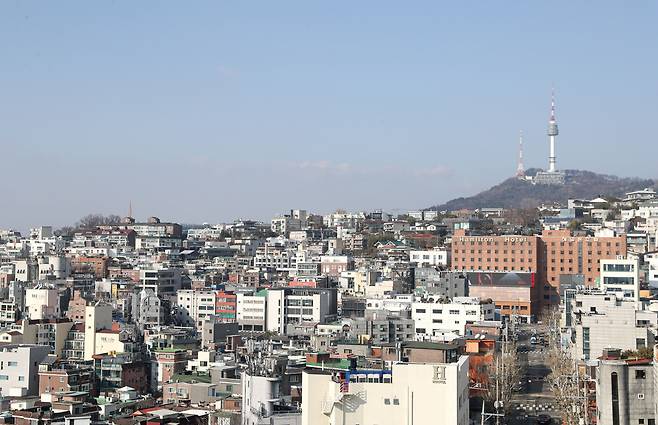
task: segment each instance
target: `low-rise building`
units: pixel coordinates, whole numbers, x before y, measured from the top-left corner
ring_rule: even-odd
[[[597,424],[602,425],[633,424],[650,424],[655,422],[654,397],[654,372],[652,359],[623,358],[620,356],[621,350],[615,350],[607,349],[598,361],[596,372],[596,392]]]
[[[638,309],[637,305],[633,300],[619,299],[614,294],[598,293],[576,293],[570,300],[570,307],[565,309],[565,315],[563,319],[563,325],[568,327],[571,334],[575,359],[587,360],[602,353],[604,349],[612,346],[625,350],[636,350],[640,348],[653,346],[655,339],[656,328],[658,324],[658,313],[654,311]]]
[[[494,319],[495,307],[491,300],[480,300],[479,298],[457,297],[450,301],[442,299],[427,299],[414,302],[412,306],[412,317],[415,328],[415,337],[419,340],[426,340],[441,337],[446,333],[452,333],[463,336],[466,332],[466,326],[481,321]]]
[[[395,363],[390,370],[368,370],[350,369],[337,371],[307,368],[303,373],[302,384],[303,388],[315,388],[312,392],[305,393],[302,402],[302,425],[316,425],[341,423],[350,424],[388,424],[421,423],[434,423],[440,413],[440,423],[463,425],[468,425],[469,421],[468,356],[462,356],[456,362],[436,364]]]
[[[49,347],[45,346],[24,344],[9,345],[0,345],[0,363],[4,366],[0,370],[0,388],[2,388],[2,395],[17,397],[38,395],[39,386],[39,375],[38,377],[39,364],[49,355]]]

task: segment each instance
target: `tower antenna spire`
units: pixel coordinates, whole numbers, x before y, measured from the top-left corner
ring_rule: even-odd
[[[553,85],[551,88],[551,104],[550,121],[555,122],[556,122],[555,107],[555,90]]]
[[[129,210],[128,217],[131,217],[132,219],[132,202],[130,199],[129,204]]]
[[[519,132],[519,152],[517,168],[516,175],[517,177],[522,178],[525,176],[525,171],[523,161],[523,132],[521,129]]]
[[[547,133],[549,137],[549,161],[548,172],[553,173],[557,171],[556,164],[556,152],[555,147],[556,137],[559,133],[555,113],[555,91],[553,86],[551,92],[551,108],[549,121]]]

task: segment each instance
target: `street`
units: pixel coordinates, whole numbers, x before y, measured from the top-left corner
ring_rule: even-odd
[[[540,340],[546,336],[546,328],[536,324],[516,324],[517,346],[518,354],[521,361],[525,366],[525,374],[519,391],[512,401],[513,405],[513,418],[507,423],[518,424],[525,424],[541,415],[548,415],[554,418],[552,423],[558,423],[559,414],[554,410],[553,401],[553,396],[546,379],[550,372],[545,359],[548,348],[541,343],[531,344],[531,338],[534,334]]]

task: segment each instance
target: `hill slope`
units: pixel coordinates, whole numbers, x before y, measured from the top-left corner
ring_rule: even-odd
[[[552,203],[556,202],[565,203],[569,199],[591,199],[601,196],[621,197],[627,192],[656,186],[656,180],[633,178],[623,178],[586,171],[576,170],[566,170],[566,182],[564,186],[534,185],[530,182],[514,178],[510,178],[489,189],[470,197],[462,197],[454,199],[443,204],[431,207],[429,209],[445,210],[472,209],[486,207],[517,208],[529,208],[537,206],[543,203]],[[534,175],[539,169],[528,170],[527,175]]]

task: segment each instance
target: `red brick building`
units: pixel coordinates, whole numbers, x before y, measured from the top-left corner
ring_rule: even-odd
[[[619,256],[627,256],[626,236],[606,237],[572,236],[568,230],[552,231],[544,231],[541,235],[527,236],[512,235],[492,236],[468,236],[463,228],[455,231],[452,242],[452,270],[463,271],[535,272],[538,295],[543,306],[559,303],[559,292],[560,284],[576,283],[591,286],[595,285],[599,276],[600,259],[613,259]]]
[[[93,384],[94,371],[92,367],[79,366],[79,367],[61,364],[61,365],[55,364],[44,370],[39,370],[39,394],[49,393],[75,391],[92,392]]]
[[[108,259],[105,257],[97,257],[79,256],[71,259],[71,268],[74,273],[92,273],[98,279],[107,277],[108,273]]]

